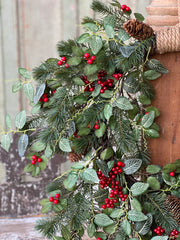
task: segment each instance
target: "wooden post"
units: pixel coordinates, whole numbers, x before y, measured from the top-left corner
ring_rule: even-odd
[[[180,112],[179,114],[180,99],[180,52],[174,52],[170,53],[166,53],[161,55],[157,54],[152,57],[157,59],[169,70],[169,74],[163,74],[162,77],[152,82],[156,92],[156,97],[152,104],[160,110],[161,114],[156,121],[161,127],[160,138],[150,140],[149,143],[152,160],[152,163],[157,164],[164,165],[173,162],[180,157]],[[170,26],[176,25],[178,22],[178,0],[152,0],[151,6],[147,7],[147,11],[149,15],[145,21],[152,26],[155,31]]]

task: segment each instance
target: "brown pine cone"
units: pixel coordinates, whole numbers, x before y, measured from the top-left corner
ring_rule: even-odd
[[[69,160],[72,162],[77,162],[81,160],[82,158],[82,154],[78,154],[74,152],[70,152],[68,155]]]
[[[166,206],[173,216],[173,217],[177,222],[179,226],[180,224],[180,200],[179,198],[175,196],[170,195],[168,196],[167,196],[165,204]]]
[[[154,35],[154,32],[152,28],[148,25],[135,19],[131,19],[133,20],[129,20],[123,24],[124,30],[132,37],[139,40],[144,40]]]

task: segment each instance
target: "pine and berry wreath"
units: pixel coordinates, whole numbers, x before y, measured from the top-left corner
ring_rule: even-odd
[[[82,239],[86,231],[89,237],[99,240],[113,239],[152,240],[158,240],[177,239],[179,232],[180,194],[179,190],[180,184],[180,159],[163,167],[151,164],[147,142],[147,138],[159,138],[160,127],[154,122],[160,113],[158,109],[150,104],[154,96],[154,89],[149,82],[158,78],[163,74],[167,74],[168,70],[157,60],[150,56],[156,44],[156,40],[152,28],[143,23],[144,18],[140,13],[134,13],[135,19],[131,19],[132,13],[130,8],[114,0],[108,5],[98,0],[94,0],[91,7],[98,15],[97,20],[86,16],[82,21],[82,26],[86,32],[76,40],[60,41],[57,46],[60,59],[50,58],[33,70],[33,77],[37,85],[35,94],[32,84],[30,72],[23,68],[19,68],[19,73],[26,79],[23,83],[19,81],[13,85],[13,92],[17,91],[23,86],[24,91],[32,106],[32,116],[26,117],[26,111],[21,111],[16,117],[15,122],[19,135],[18,148],[20,156],[24,156],[31,161],[25,168],[25,172],[32,172],[32,176],[37,176],[39,172],[45,169],[47,163],[55,153],[67,154],[69,159],[73,164],[69,170],[47,185],[46,191],[49,197],[41,201],[42,213],[52,212],[48,218],[40,220],[36,225],[36,229],[49,239],[59,240]],[[2,136],[1,145],[8,151],[10,144],[10,138],[7,132]],[[10,126],[10,119],[8,115],[6,119],[7,126]]]

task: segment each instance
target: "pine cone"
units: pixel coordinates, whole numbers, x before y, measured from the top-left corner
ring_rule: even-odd
[[[143,40],[148,38],[154,35],[154,32],[152,28],[148,25],[135,19],[131,20],[129,20],[123,24],[124,30],[132,37],[139,40]]]
[[[82,154],[78,154],[74,152],[70,152],[68,156],[69,160],[72,162],[77,162],[81,160],[82,158]]]
[[[180,224],[180,199],[175,196],[169,195],[168,195],[166,199],[165,206],[166,204],[166,206],[173,216],[173,217],[177,222],[179,226]]]

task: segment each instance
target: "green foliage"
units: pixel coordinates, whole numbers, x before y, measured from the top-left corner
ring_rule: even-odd
[[[24,92],[32,107],[32,116],[28,117],[23,109],[16,117],[15,122],[19,136],[18,143],[19,156],[23,156],[27,153],[26,158],[31,160],[34,154],[42,158],[42,162],[35,164],[28,163],[24,170],[34,177],[46,168],[47,162],[57,153],[82,159],[78,162],[73,164],[69,170],[58,177],[46,187],[47,196],[55,198],[56,193],[60,195],[57,205],[47,199],[41,199],[42,213],[49,213],[51,217],[37,222],[36,229],[49,239],[57,239],[68,240],[72,239],[81,240],[86,229],[90,238],[99,237],[104,240],[109,239],[135,240],[142,239],[167,239],[166,235],[156,237],[153,231],[154,226],[161,225],[166,228],[168,235],[173,228],[177,228],[177,224],[165,206],[166,196],[172,194],[179,197],[179,180],[180,164],[178,160],[161,168],[155,165],[150,165],[150,157],[147,145],[147,138],[159,138],[160,127],[154,122],[160,114],[158,109],[150,104],[154,96],[154,90],[150,82],[157,79],[163,73],[168,73],[167,69],[156,59],[149,59],[150,52],[155,45],[155,36],[139,41],[133,41],[123,28],[123,23],[130,18],[131,11],[127,12],[122,10],[119,1],[113,0],[109,5],[98,0],[94,0],[91,6],[95,13],[100,13],[97,18],[84,17],[82,24],[85,31],[77,40],[60,41],[57,46],[58,54],[66,59],[59,63],[57,58],[49,58],[38,67],[33,69],[33,76],[36,82],[36,92],[30,80],[22,82],[18,81],[13,86],[13,92],[19,91],[23,85]],[[11,140],[9,132],[2,130],[1,146],[7,151],[9,151]],[[23,68],[19,68],[20,75],[26,79],[31,79],[31,73]],[[11,129],[12,121],[8,114],[6,120],[7,129]],[[137,20],[144,21],[143,16],[138,13],[133,13]],[[175,171],[175,177],[170,176],[170,171]],[[62,237],[55,237],[58,233]],[[118,188],[119,193],[115,194]]]

